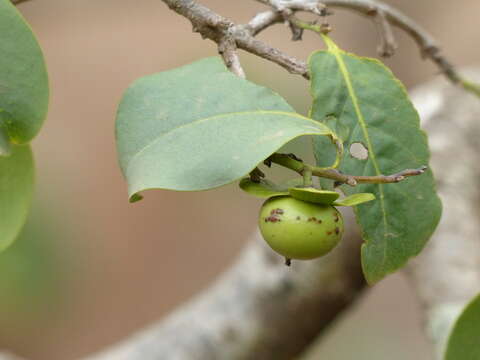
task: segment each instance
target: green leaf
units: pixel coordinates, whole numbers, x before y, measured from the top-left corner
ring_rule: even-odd
[[[52,204],[47,202],[45,208],[38,208],[30,212],[26,223],[13,244],[0,254],[0,317],[2,321],[2,327],[7,328],[12,335],[21,334],[27,325],[35,327],[39,320],[52,321],[52,308],[58,309],[65,301],[65,294],[61,290],[68,289],[71,282],[67,283],[69,271],[68,265],[72,263],[74,258],[60,246],[63,240],[68,239],[68,235],[64,228],[65,222],[63,217],[56,217],[50,212]]]
[[[186,191],[206,190],[230,183],[249,173],[262,161],[290,140],[303,135],[325,135],[333,139],[335,135],[324,125],[297,114],[281,97],[270,90],[251,83],[230,73],[219,58],[207,58],[186,66],[137,80],[126,92],[119,107],[116,125],[117,145],[121,168],[128,182],[130,196],[147,189],[157,188]]]
[[[247,178],[243,178],[239,183],[239,187],[243,190],[249,194],[259,198],[266,199],[274,196],[278,196],[289,195],[289,188],[303,185],[303,178],[297,178],[289,180],[283,183],[278,185],[266,179],[260,179],[260,182],[252,182],[249,177]]]
[[[9,0],[0,0],[0,109],[8,114],[8,120],[5,124],[10,140],[15,143],[27,143],[37,134],[41,127],[47,112],[49,94],[47,73],[42,52],[30,27]]]
[[[324,37],[328,46],[327,50],[313,53],[309,60],[313,101],[311,117],[319,121],[334,117],[342,127],[348,126],[350,130],[344,141],[345,150],[340,170],[351,175],[375,175],[396,173],[407,168],[417,168],[428,164],[429,154],[426,135],[419,127],[419,117],[400,81],[378,60],[359,57],[340,50],[328,37]],[[435,191],[435,184],[431,171],[395,184],[362,184],[355,187],[342,186],[342,190],[347,194],[366,192],[375,194],[377,201],[356,207],[356,217],[363,231],[365,243],[362,247],[362,263],[367,282],[374,283],[403,266],[409,258],[416,255],[421,251],[437,225],[441,214],[441,203]],[[320,167],[332,157],[322,140],[315,139],[315,154]],[[353,143],[363,144],[368,151],[368,158],[362,160],[354,157],[349,150]]]
[[[341,195],[334,191],[325,190],[317,189],[310,187],[308,188],[290,188],[289,191],[290,195],[294,198],[303,201],[322,204],[331,204]]]
[[[370,201],[375,200],[375,195],[370,193],[358,193],[351,195],[336,201],[332,204],[335,206],[354,206]]]
[[[477,295],[466,307],[456,322],[449,337],[445,356],[445,360],[480,360],[480,295]]]
[[[11,153],[11,145],[10,141],[8,137],[7,131],[5,127],[0,126],[0,157],[5,156],[9,156]]]
[[[29,209],[33,192],[34,178],[34,165],[31,150],[29,145],[13,145],[11,155],[7,157],[0,157],[0,251],[3,250],[11,244],[17,236],[21,229],[26,219]]]
[[[262,178],[259,182],[254,182],[249,179],[251,178],[243,178],[239,183],[239,187],[243,190],[249,194],[259,198],[266,199],[274,196],[289,195],[288,189],[286,188],[282,189],[277,185],[270,181]]]

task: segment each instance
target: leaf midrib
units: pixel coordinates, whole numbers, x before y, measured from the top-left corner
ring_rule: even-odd
[[[360,107],[351,79],[346,66],[343,60],[341,52],[342,52],[333,42],[329,37],[324,35],[323,37],[327,45],[329,51],[335,56],[341,73],[344,79],[350,99],[351,99],[358,121],[365,139],[370,158],[375,170],[376,175],[382,175],[378,164],[368,132],[366,123],[362,113]],[[386,211],[385,207],[383,186],[382,184],[378,184],[380,196],[380,203],[382,211],[382,215],[384,224],[384,239],[388,231],[388,222],[386,216]],[[384,251],[383,262],[385,261],[387,244],[385,244]]]
[[[195,125],[204,122],[218,118],[233,115],[258,114],[266,114],[290,116],[309,121],[314,125],[315,130],[317,130],[319,135],[327,135],[332,133],[326,129],[319,129],[319,123],[313,120],[303,116],[297,113],[281,111],[255,110],[257,111],[248,111],[228,113],[220,114],[208,117],[195,120],[172,128],[164,132],[163,132],[154,139],[148,143],[132,156],[131,156],[126,165],[125,169],[125,173],[128,173],[130,166],[134,161],[138,157],[152,146],[170,133],[175,131],[179,129]],[[326,125],[320,124],[324,127]],[[324,133],[320,133],[321,130]]]

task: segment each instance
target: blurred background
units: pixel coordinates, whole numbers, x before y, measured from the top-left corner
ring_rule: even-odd
[[[182,65],[206,56],[216,55],[216,46],[191,31],[191,23],[172,12],[160,0],[106,0],[100,1],[32,0],[18,7],[32,26],[43,48],[50,74],[51,88],[50,112],[43,131],[34,142],[37,171],[36,203],[21,238],[0,257],[0,346],[30,359],[47,360],[75,359],[113,343],[160,318],[207,285],[229,265],[255,230],[259,201],[240,192],[235,185],[200,193],[149,191],[142,202],[128,204],[126,184],[117,165],[114,134],[115,111],[123,92],[135,78]],[[309,354],[309,359],[347,360],[352,358],[373,360],[432,359],[428,344],[421,330],[421,318],[415,298],[401,275],[392,275],[367,292],[354,308],[340,318]],[[476,1],[397,1],[388,2],[413,17],[438,39],[446,55],[458,66],[471,66],[480,63],[478,15],[480,3]],[[249,79],[272,88],[282,95],[301,113],[306,113],[310,102],[306,81],[252,55],[240,53]],[[375,27],[368,19],[336,9],[329,21],[334,29],[332,36],[346,50],[368,56],[375,56],[378,39]],[[400,31],[395,31],[400,46],[395,56],[385,62],[409,88],[437,75],[437,68],[422,59],[413,41]],[[259,37],[291,55],[305,59],[311,51],[324,46],[316,36],[306,33],[303,42],[291,42],[288,28],[277,24]],[[244,23],[265,7],[253,1],[201,0],[204,4],[239,23]]]

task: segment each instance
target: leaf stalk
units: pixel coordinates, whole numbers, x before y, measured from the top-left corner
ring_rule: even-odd
[[[269,163],[274,163],[294,171],[303,176],[305,185],[310,187],[312,183],[311,177],[314,176],[330,179],[340,183],[355,186],[360,183],[380,184],[397,183],[403,181],[408,177],[422,175],[427,169],[426,165],[416,169],[406,169],[397,173],[389,175],[365,176],[359,176],[344,174],[337,170],[333,169],[325,169],[307,164],[295,159],[289,154],[285,154],[275,153],[266,160]]]

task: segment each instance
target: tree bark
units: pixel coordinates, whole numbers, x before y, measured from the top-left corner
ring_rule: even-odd
[[[442,78],[421,87],[412,92],[412,97],[423,121],[423,125],[429,134],[430,145],[432,154],[431,165],[434,171],[443,205],[443,215],[439,226],[427,246],[417,258],[410,262],[407,273],[423,306],[427,331],[434,344],[439,360],[443,355],[445,342],[454,321],[468,301],[480,291],[480,190],[477,181],[480,177],[480,99],[446,83]],[[480,71],[467,73],[473,80],[480,81]]]
[[[350,230],[341,245],[324,258],[313,261],[293,261],[291,267],[285,266],[282,258],[269,249],[258,234],[247,245],[236,264],[211,287],[159,323],[105,352],[90,358],[90,360],[163,359],[176,360],[273,359],[277,360],[290,359],[302,352],[335,317],[353,301],[364,287],[364,282],[360,267],[359,254],[360,238],[353,223],[353,217],[347,214],[347,226]]]

